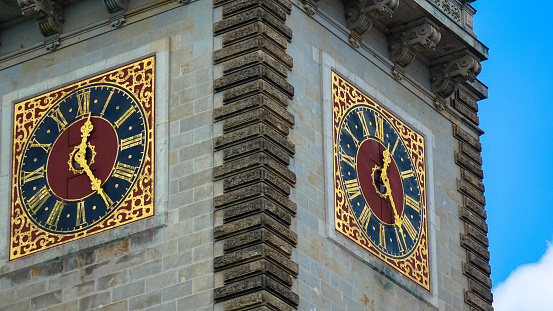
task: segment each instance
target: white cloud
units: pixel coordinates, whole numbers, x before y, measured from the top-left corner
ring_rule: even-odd
[[[512,272],[505,281],[497,285],[493,290],[494,298],[493,308],[498,311],[540,311],[553,310],[553,244],[548,242],[548,247],[546,252],[538,262],[519,266]]]

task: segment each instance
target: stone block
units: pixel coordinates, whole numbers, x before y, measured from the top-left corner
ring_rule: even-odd
[[[223,135],[215,138],[213,144],[216,151],[246,141],[262,137],[267,139],[283,148],[291,157],[295,152],[295,145],[289,141],[286,137],[275,130],[273,128],[262,123],[258,123],[246,127]]]
[[[460,89],[457,89],[455,96],[457,99],[461,101],[469,107],[472,111],[477,112],[478,112],[478,105],[477,101],[468,94]]]
[[[225,161],[233,159],[241,156],[245,156],[249,154],[261,152],[271,156],[285,165],[290,165],[290,154],[283,148],[271,142],[263,137],[258,138],[231,146],[223,150],[223,158]]]
[[[13,290],[11,293],[12,297],[6,298],[6,300],[12,300],[11,302],[39,295],[46,291],[46,280],[35,282],[25,286],[19,287],[15,289],[15,296]],[[0,302],[0,307],[8,303]],[[1,298],[4,295],[0,295]]]
[[[291,223],[292,216],[289,212],[278,205],[265,198],[259,198],[253,200],[238,204],[225,208],[223,216],[225,222],[230,222],[235,220],[238,218],[242,218],[253,214],[264,213],[272,217],[282,223],[289,226]]]
[[[30,300],[24,300],[24,301],[11,304],[1,308],[2,311],[30,311],[31,309],[31,304]]]
[[[192,294],[192,281],[187,281],[185,282],[180,283],[167,287],[163,288],[162,293],[162,301],[167,302],[165,301],[175,300],[175,299],[190,295]]]
[[[244,249],[242,249],[214,258],[214,267],[216,271],[218,271],[248,262],[264,258],[294,276],[297,276],[299,268],[297,264],[272,248],[271,246],[261,244],[263,245],[257,245]]]
[[[293,283],[293,276],[282,269],[264,259],[255,261],[251,262],[222,271],[225,282],[231,282],[235,280],[243,279],[246,277],[255,275],[260,274],[267,274],[283,283],[288,286],[291,287]]]
[[[260,197],[265,197],[281,207],[285,208],[286,211],[292,215],[295,215],[297,211],[297,205],[288,198],[288,196],[283,195],[266,184],[257,184],[231,191],[222,195],[215,197],[214,202],[214,208],[220,208],[243,203],[250,200],[256,199]]]
[[[489,303],[470,291],[466,291],[465,294],[465,301],[478,309],[475,310],[484,311],[492,311],[494,310],[490,303]]]
[[[263,8],[256,8],[225,18],[218,22],[214,23],[213,28],[214,35],[218,35],[255,22],[261,21],[273,27],[278,32],[290,41],[292,37],[292,30],[272,14]]]
[[[471,238],[464,234],[461,234],[461,240],[460,242],[461,246],[467,249],[473,251],[475,255],[476,254],[484,259],[484,260],[489,261],[490,257],[490,255],[488,249],[482,246]]]
[[[482,298],[487,301],[487,302],[492,303],[493,299],[493,295],[490,290],[489,288],[483,286],[477,282],[473,280],[469,279],[469,291],[470,291],[477,294]]]
[[[279,235],[283,239],[287,240],[290,244],[294,245],[298,243],[298,238],[297,234],[284,225],[265,213],[260,213],[248,217],[223,224],[214,228],[214,238],[217,240],[223,239],[234,235],[242,233],[245,231],[261,228],[266,228],[275,234]]]
[[[487,247],[489,246],[489,242],[488,238],[485,233],[484,233],[479,229],[469,223],[465,223],[465,233],[484,246]]]
[[[288,12],[284,8],[284,6],[279,5],[279,1],[281,3],[285,1],[265,0],[243,0],[241,1],[237,1],[226,3],[223,7],[222,12],[223,18],[226,18],[244,11],[250,10],[254,8],[262,8],[268,11],[284,23],[286,20],[287,14]]]
[[[70,287],[66,287],[62,289],[62,293],[63,297],[71,297],[71,299],[73,299],[93,294],[95,291],[95,280],[89,280],[91,281],[81,283]]]
[[[260,35],[270,40],[282,49],[286,49],[288,42],[285,37],[274,30],[269,26],[262,22],[256,22],[225,33],[222,37],[222,42],[225,47],[229,45],[246,39],[247,38],[255,36]]]
[[[225,252],[229,252],[241,248],[249,247],[249,246],[257,244],[262,244],[268,245],[272,247],[276,250],[282,253],[283,255],[290,256],[292,252],[293,245],[271,232],[263,228],[262,228],[236,235],[228,238],[223,241],[224,247],[223,247]]]
[[[233,175],[243,171],[262,166],[277,174],[291,184],[295,184],[296,180],[295,174],[288,169],[288,168],[277,161],[272,157],[264,153],[257,153],[237,159],[228,161],[223,164],[214,168],[214,179],[218,180],[227,176]]]
[[[456,99],[451,99],[451,106],[461,114],[471,121],[476,125],[479,125],[479,118],[475,112],[470,109],[468,105],[461,101]]]
[[[129,300],[129,309],[131,310],[135,310],[144,309],[152,306],[159,305],[161,302],[161,293],[158,289],[158,291],[154,291],[145,293],[141,295],[134,297],[133,298]]]
[[[484,195],[482,191],[475,188],[475,187],[463,180],[458,180],[458,188],[460,192],[466,195],[467,195],[481,204],[485,206],[486,202]]]
[[[471,223],[485,233],[489,232],[488,231],[488,226],[485,220],[477,216],[468,209],[464,207],[460,207],[460,218],[467,222]]]
[[[455,162],[462,167],[464,167],[471,172],[481,179],[483,178],[483,171],[480,164],[477,163],[473,161],[468,157],[462,154],[456,153],[455,156]]]
[[[111,274],[101,277],[97,280],[97,291],[101,291],[106,290],[109,288],[125,284],[128,282],[128,275],[127,271],[123,271]]]
[[[234,189],[261,182],[272,186],[276,189],[280,191],[284,194],[289,195],[290,193],[290,184],[271,171],[261,167],[236,174],[228,177],[223,180],[223,187],[225,191],[231,191]]]
[[[217,108],[213,111],[213,118],[217,121],[226,119],[241,113],[255,109],[262,108],[272,112],[291,127],[295,124],[295,119],[293,115],[286,110],[286,108],[279,104],[279,102],[273,100],[266,95],[262,94],[256,94],[240,100],[229,103],[221,107]]]
[[[269,126],[278,131],[283,135],[288,136],[290,127],[290,125],[286,123],[276,115],[270,111],[262,108],[251,110],[224,120],[223,123],[223,132],[226,133],[252,124],[259,123],[263,123]]]
[[[481,152],[482,151],[482,147],[480,141],[479,143],[479,139],[475,137],[471,134],[460,127],[454,124],[453,127],[453,136],[461,140],[466,143],[477,152]]]
[[[270,277],[265,275],[261,275],[249,278],[223,286],[214,290],[214,294],[215,302],[217,302],[249,292],[265,290],[269,292],[288,304],[289,304],[295,307],[299,305],[299,296],[293,292],[288,288]]]
[[[139,280],[119,287],[112,290],[112,301],[117,301],[121,300],[140,295],[141,294],[145,293],[145,280]]]
[[[468,276],[474,280],[485,286],[490,290],[492,286],[492,282],[488,274],[484,273],[469,263],[464,263],[463,268],[463,274],[464,274]]]
[[[227,104],[233,101],[238,100],[247,96],[258,94],[264,94],[268,96],[274,100],[278,103],[285,107],[288,105],[288,101],[289,97],[282,91],[278,89],[266,81],[260,79],[240,85],[224,91],[223,96],[223,102]]]
[[[266,65],[285,78],[287,77],[289,68],[286,66],[263,50],[257,50],[250,53],[237,57],[228,60],[223,63],[223,73],[228,74],[240,69],[258,64],[264,64]],[[281,60],[283,58],[279,56]]]
[[[485,273],[489,275],[491,274],[491,266],[490,266],[488,261],[470,251],[467,250],[467,261]]]
[[[473,149],[467,144],[460,141],[459,142],[459,149],[460,153],[465,155],[467,156],[480,165],[482,165],[482,157],[479,152],[478,152]]]
[[[101,305],[107,305],[111,303],[111,299],[109,290],[105,292],[103,292],[88,296],[79,299],[79,309],[82,310],[86,310],[93,309],[100,306]]]
[[[479,178],[472,173],[465,169],[461,168],[461,178],[467,182],[471,184],[477,188],[482,191],[485,191],[485,188],[483,183],[480,178]]]
[[[127,300],[123,300],[114,303],[96,308],[95,311],[126,311],[128,306]]]
[[[465,196],[464,195],[463,200],[464,207],[468,209],[483,220],[487,220],[487,213],[482,205],[479,204],[469,198]]]
[[[257,79],[262,79],[270,83],[278,89],[285,93],[290,98],[292,98],[294,94],[294,87],[286,81],[286,79],[264,64],[261,64],[243,69],[224,76],[215,80],[213,84],[215,91],[218,92],[234,87],[238,85],[247,83]]]

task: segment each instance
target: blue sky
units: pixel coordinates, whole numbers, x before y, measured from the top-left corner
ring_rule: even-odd
[[[547,279],[546,272],[553,277],[553,247],[549,243],[553,238],[553,134],[553,107],[549,107],[553,99],[553,75],[551,58],[553,43],[553,1],[545,0],[526,2],[479,0],[472,4],[478,10],[474,20],[474,27],[479,40],[490,48],[490,60],[483,62],[483,69],[478,78],[489,87],[489,98],[479,102],[481,127],[486,133],[482,136],[485,179],[492,272],[496,310],[508,310],[498,306],[509,298],[510,310],[553,310],[553,298],[542,302],[521,288],[539,286],[540,280]],[[545,285],[549,292],[547,296],[553,296],[553,285]],[[514,303],[515,298],[526,302],[526,307]]]

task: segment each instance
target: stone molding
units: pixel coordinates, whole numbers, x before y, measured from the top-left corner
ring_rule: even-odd
[[[441,38],[441,34],[437,26],[426,18],[419,20],[409,23],[407,27],[397,27],[391,29],[391,33],[388,40],[389,44],[390,58],[396,64],[403,67],[407,67],[416,58],[416,54],[424,50],[434,50]]]
[[[463,203],[459,207],[459,218],[464,222],[464,233],[460,233],[460,246],[466,250],[466,260],[462,265],[462,272],[468,279],[469,286],[464,295],[465,302],[475,311],[492,311],[493,296],[491,292],[492,284],[490,277],[491,269],[489,263],[490,257],[489,248],[489,241],[487,236],[488,226],[486,222],[487,214],[484,208],[486,203],[484,193],[483,174],[482,170],[481,145],[477,137],[457,125],[453,125],[453,135],[458,141],[459,151],[455,153],[455,163],[459,166],[460,174],[458,181],[458,190],[462,195]],[[457,89],[454,101],[461,102],[476,115],[478,108],[475,100],[467,93]]]
[[[444,98],[449,97],[455,90],[458,85],[467,81],[474,82],[482,67],[478,60],[474,57],[466,53],[465,55],[451,60],[446,61],[434,66],[430,68],[431,84],[431,91],[436,94]]]
[[[126,24],[125,10],[127,10],[128,0],[103,0],[105,6],[110,14],[110,20],[112,28],[119,28]]]
[[[63,15],[64,12],[63,7],[59,2],[52,0],[17,0],[22,10],[22,15],[36,19],[38,29],[45,38],[44,47],[49,51],[55,50],[60,45],[59,34],[61,33],[64,20]]]
[[[294,117],[286,108],[294,94],[294,87],[287,81],[288,71],[293,69],[293,60],[286,52],[287,44],[292,38],[292,31],[284,24],[291,11],[291,2],[287,0],[215,0],[215,6],[222,6],[223,19],[213,25],[214,35],[222,37],[222,48],[213,53],[214,64],[221,64],[223,76],[214,80],[214,93],[222,93],[223,106],[216,108],[213,114],[214,122],[222,122],[223,135],[214,138],[214,151],[223,153],[223,164],[214,168],[214,181],[222,181],[223,194],[214,198],[214,209],[222,214],[223,224],[214,227],[214,239],[222,245],[222,255],[214,258],[214,273],[221,275],[223,284],[214,290],[214,302],[222,305],[222,310],[293,310],[298,307],[299,297],[292,288],[293,280],[299,274],[299,266],[291,258],[292,252],[298,242],[298,235],[289,228],[297,211],[296,204],[289,199],[291,188],[296,184],[296,176],[288,167],[296,147],[287,139],[295,122]]]
[[[386,17],[391,17],[394,11],[399,5],[399,0],[345,0],[345,7],[346,27],[352,31],[352,34],[349,39],[353,46],[358,47],[361,41],[359,40],[364,33],[370,29],[376,20]]]

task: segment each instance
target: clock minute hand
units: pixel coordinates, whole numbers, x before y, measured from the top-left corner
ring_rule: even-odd
[[[387,148],[383,153],[383,160],[384,162],[381,175],[381,179],[386,189],[385,196],[387,196],[392,206],[392,210],[394,214],[394,222],[398,227],[401,237],[405,246],[406,243],[402,227],[402,221],[398,214],[392,195],[392,191],[389,179],[387,175],[387,171],[388,167],[391,162],[391,155]]]

